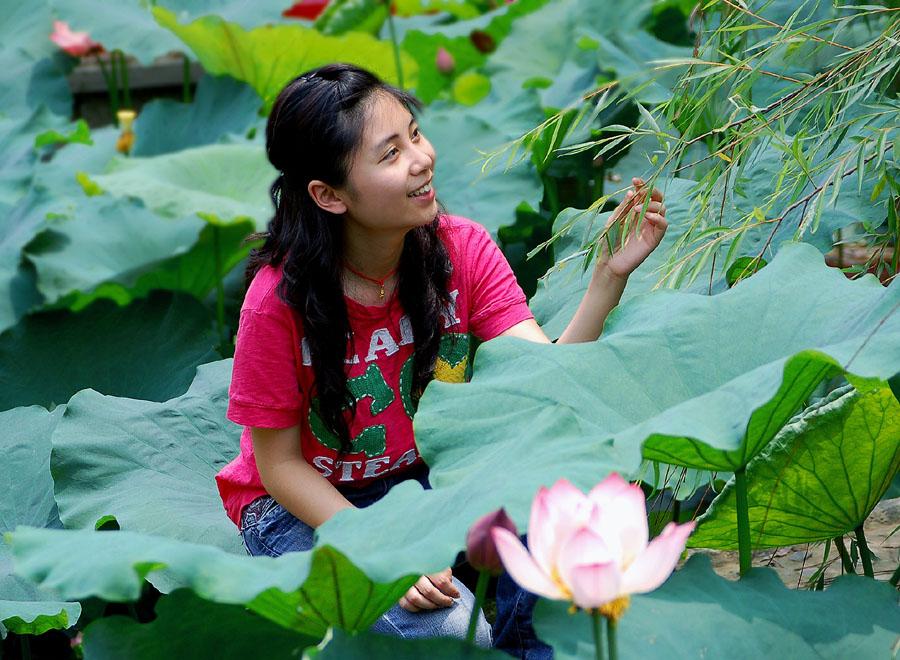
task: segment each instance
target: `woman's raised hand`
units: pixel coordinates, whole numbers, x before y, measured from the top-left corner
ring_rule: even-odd
[[[639,266],[660,243],[666,231],[667,223],[662,193],[656,187],[649,191],[650,198],[643,218],[639,218],[649,192],[642,178],[632,178],[634,190],[629,190],[624,201],[616,208],[607,224],[608,229],[615,223],[620,223],[622,231],[628,230],[623,243],[621,239],[616,242],[613,252],[610,256],[605,239],[598,265],[603,265],[615,276],[625,279]],[[616,236],[619,232],[610,231],[610,236]]]
[[[449,606],[453,604],[453,599],[459,597],[460,593],[452,581],[452,572],[450,567],[436,574],[422,576],[407,592],[399,601],[399,605],[404,609],[411,612],[415,612]]]

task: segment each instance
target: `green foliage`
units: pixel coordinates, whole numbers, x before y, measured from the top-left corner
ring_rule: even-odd
[[[863,523],[900,470],[900,405],[886,386],[860,383],[862,391],[841,389],[806,411],[801,418],[784,427],[774,441],[747,466],[752,548],[783,546],[812,541],[828,540],[851,532]],[[731,481],[700,521],[700,526],[689,541],[692,546],[732,550],[737,548],[734,485]]]
[[[857,655],[874,658],[884,656],[900,633],[896,592],[887,585],[854,576],[840,577],[825,592],[797,592],[784,586],[773,569],[754,568],[737,583],[715,575],[706,556],[693,557],[661,587],[652,593],[632,597],[631,607],[624,613],[617,630],[619,657],[623,659],[673,659],[738,657],[750,658],[774,655],[806,660],[821,659],[838,660]],[[535,611],[534,624],[539,638],[553,645],[555,659],[562,660],[593,658],[594,646],[589,619],[584,613],[569,614],[566,602],[540,601]]]
[[[53,497],[53,484],[50,474],[50,434],[62,416],[63,406],[51,413],[37,406],[0,413],[0,423],[6,432],[0,442],[5,460],[0,465],[0,482],[8,485],[8,490],[0,503],[0,632],[5,638],[8,630],[18,634],[40,634],[51,629],[68,627],[78,620],[81,610],[79,603],[66,603],[52,590],[40,588],[14,574],[10,547],[3,540],[1,536],[21,525],[40,527],[61,527],[56,504]]]
[[[333,629],[329,635],[317,648],[307,649],[303,660],[418,660],[425,657],[431,660],[456,660],[462,658],[474,660],[504,660],[510,656],[497,650],[484,649],[467,645],[461,640],[446,638],[439,638],[406,640],[368,633],[349,635],[338,629]]]
[[[85,629],[83,646],[85,657],[100,660],[115,660],[126,657],[133,660],[169,660],[174,657],[189,657],[195,660],[240,660],[256,656],[274,660],[300,657],[303,648],[316,643],[317,639],[305,637],[271,622],[237,605],[226,605],[204,601],[187,590],[179,590],[157,601],[155,620],[143,624],[124,616],[107,617],[96,620]]]
[[[190,383],[196,366],[219,357],[212,349],[214,341],[208,314],[198,301],[182,294],[155,292],[146,299],[137,301],[122,310],[114,302],[101,300],[76,313],[60,310],[30,315],[0,335],[0,410],[26,405],[39,404],[49,408],[65,402],[78,390],[90,386],[109,394],[164,400],[182,393]]]

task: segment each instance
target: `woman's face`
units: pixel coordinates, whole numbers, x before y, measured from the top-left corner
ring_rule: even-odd
[[[405,231],[431,222],[437,214],[437,205],[432,184],[435,153],[432,146],[419,131],[417,122],[408,110],[392,96],[380,92],[370,102],[366,114],[362,143],[353,160],[343,198],[347,207],[344,217],[345,228],[359,227],[371,231],[401,229]]]

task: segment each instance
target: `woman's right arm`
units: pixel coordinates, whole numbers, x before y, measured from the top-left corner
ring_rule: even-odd
[[[264,487],[277,502],[297,518],[315,528],[339,511],[354,506],[302,456],[300,429],[299,425],[290,428],[278,429],[252,427],[251,432],[257,467]]]

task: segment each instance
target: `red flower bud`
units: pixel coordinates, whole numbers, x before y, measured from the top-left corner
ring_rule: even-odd
[[[436,68],[443,74],[448,75],[453,72],[455,66],[455,62],[453,57],[446,49],[439,45],[437,52],[436,59]]]
[[[502,508],[484,515],[471,527],[466,537],[467,559],[471,566],[477,570],[486,571],[494,575],[498,575],[504,571],[503,565],[500,559],[490,531],[494,527],[504,528],[518,536],[517,527]]]
[[[484,54],[492,53],[497,47],[496,41],[489,32],[477,29],[470,32],[470,40],[478,51]]]

